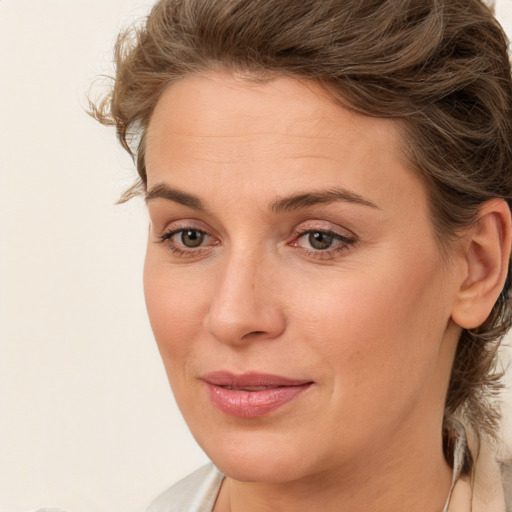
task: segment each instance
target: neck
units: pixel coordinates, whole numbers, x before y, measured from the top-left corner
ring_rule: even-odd
[[[403,439],[397,439],[397,443],[389,443],[389,450],[377,450],[371,446],[364,457],[359,457],[357,462],[312,475],[298,481],[273,483],[240,482],[226,477],[213,512],[309,512],[313,510],[321,510],[325,512],[372,512],[376,511],[383,512],[441,512],[447,499],[451,483],[452,471],[443,457],[441,434],[438,439],[420,443],[410,443]]]

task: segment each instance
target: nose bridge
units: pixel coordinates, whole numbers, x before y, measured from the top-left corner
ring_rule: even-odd
[[[273,338],[278,336],[284,328],[284,317],[280,307],[272,277],[271,267],[262,250],[241,247],[237,250],[230,251],[220,268],[215,292],[205,321],[207,330],[223,343],[236,344],[245,342],[250,338]]]

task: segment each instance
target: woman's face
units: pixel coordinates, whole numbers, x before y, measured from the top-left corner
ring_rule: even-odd
[[[253,481],[281,481],[369,464],[381,464],[426,444],[440,446],[443,405],[458,329],[450,320],[458,273],[452,263],[443,262],[433,233],[424,186],[402,157],[395,122],[361,116],[336,106],[316,85],[285,78],[259,84],[221,73],[187,78],[169,87],[157,105],[147,133],[148,204],[151,222],[144,277],[147,306],[151,323],[176,400],[195,438],[217,466],[234,479]]]

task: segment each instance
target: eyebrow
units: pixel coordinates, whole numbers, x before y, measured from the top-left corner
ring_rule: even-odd
[[[358,194],[343,188],[333,188],[328,190],[311,192],[300,193],[296,194],[276,200],[271,205],[271,210],[276,213],[292,211],[320,204],[327,204],[339,201],[343,201],[357,204],[377,209],[380,209],[376,204]]]
[[[146,193],[145,199],[146,203],[157,198],[161,198],[169,200],[201,212],[207,212],[207,209],[202,201],[198,197],[171,187],[165,184],[158,184]]]
[[[343,188],[334,188],[332,189],[310,192],[306,192],[294,194],[283,198],[277,199],[270,204],[270,210],[276,213],[288,212],[301,209],[320,204],[327,204],[339,201],[343,201],[357,204],[377,209],[380,209],[376,204],[358,194]],[[209,212],[201,199],[196,196],[171,187],[165,184],[158,184],[146,193],[145,199],[146,203],[157,198],[163,198],[204,213]]]

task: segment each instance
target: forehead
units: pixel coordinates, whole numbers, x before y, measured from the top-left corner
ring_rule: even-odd
[[[418,193],[424,203],[424,186],[402,156],[399,126],[394,120],[367,117],[342,107],[317,83],[287,78],[280,78],[265,82],[255,82],[228,74],[213,74],[189,77],[170,86],[163,94],[156,106],[147,131],[146,148],[146,166],[148,174],[148,188],[165,181],[183,190],[193,187],[198,195],[224,192],[228,182],[240,201],[244,193],[253,201],[261,195],[267,202],[277,196],[315,188],[344,187],[366,197],[374,203],[394,201],[405,202]]]
[[[162,95],[154,110],[147,132],[147,145],[150,150],[158,150],[161,143],[167,144],[173,137],[184,137],[197,138],[198,142],[207,143],[209,138],[219,150],[223,137],[241,141],[249,136],[260,139],[271,138],[280,143],[285,137],[291,142],[336,143],[343,139],[377,142],[398,154],[400,147],[398,125],[396,121],[363,116],[340,106],[324,88],[315,82],[284,77],[261,82],[225,73],[210,73],[205,75],[191,76],[171,85]],[[351,128],[340,132],[340,124]]]

